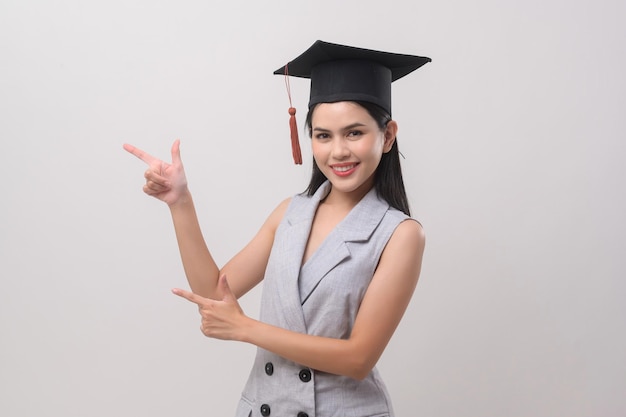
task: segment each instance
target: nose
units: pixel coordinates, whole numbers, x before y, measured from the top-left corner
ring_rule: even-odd
[[[350,150],[348,146],[347,141],[343,138],[334,138],[332,145],[331,154],[334,159],[341,160],[346,158],[350,156]]]

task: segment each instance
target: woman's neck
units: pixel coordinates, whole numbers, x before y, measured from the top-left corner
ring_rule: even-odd
[[[332,186],[331,183],[331,189],[327,196],[323,199],[322,203],[328,205],[334,206],[340,209],[351,209],[358,204],[365,195],[373,188],[373,184],[366,186],[365,185],[351,192],[343,192]]]

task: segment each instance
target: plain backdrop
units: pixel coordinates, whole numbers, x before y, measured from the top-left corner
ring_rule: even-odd
[[[626,259],[624,248],[626,201],[626,25],[626,3],[620,0],[438,1],[273,1],[125,0],[93,1],[1,0],[0,5],[0,280],[0,415],[4,417],[232,416],[254,356],[254,346],[206,339],[199,331],[197,308],[169,293],[172,287],[186,286],[167,207],[142,193],[144,164],[121,149],[126,141],[166,159],[172,142],[180,137],[183,158],[205,236],[219,264],[224,263],[252,237],[278,202],[306,188],[312,156],[303,126],[309,82],[295,79],[290,84],[298,114],[305,165],[293,166],[289,144],[287,96],[283,78],[271,73],[318,40],[432,57],[433,62],[394,84],[393,104],[407,187],[414,216],[424,224],[428,239],[421,279],[408,311],[379,364],[399,416],[519,416],[618,417],[626,415]],[[245,312],[257,318],[260,287],[240,300]]]

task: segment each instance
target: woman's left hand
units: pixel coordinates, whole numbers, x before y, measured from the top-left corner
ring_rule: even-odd
[[[172,290],[173,293],[197,305],[201,316],[201,330],[204,335],[208,337],[225,340],[240,340],[241,331],[245,322],[247,319],[236,298],[229,287],[226,276],[224,275],[219,278],[218,285],[218,293],[224,294],[221,300],[215,300],[203,297],[186,290],[176,288]]]

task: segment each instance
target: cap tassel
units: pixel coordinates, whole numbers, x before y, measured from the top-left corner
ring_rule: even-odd
[[[290,106],[289,111],[290,116],[289,120],[291,139],[292,152],[294,161],[295,164],[300,165],[302,164],[302,160],[301,149],[299,143],[299,137],[297,128],[296,117],[295,119],[296,109]]]
[[[302,160],[301,149],[299,143],[299,138],[296,120],[295,116],[296,110],[292,105],[289,80],[288,69],[288,64],[285,67],[285,80],[289,101],[290,107],[288,111],[290,115],[289,121],[291,141],[293,159],[295,164],[300,165],[302,164]]]

